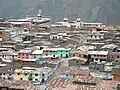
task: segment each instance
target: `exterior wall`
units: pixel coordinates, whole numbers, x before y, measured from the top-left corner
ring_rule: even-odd
[[[86,23],[88,24],[84,23],[84,27],[93,27],[102,26],[104,24],[100,23],[102,24],[98,23],[94,24],[90,23]]]
[[[92,62],[101,63],[106,63],[108,59],[108,56],[106,55],[91,55]]]
[[[3,79],[7,79],[12,80],[13,78],[13,74],[9,74],[1,73],[0,77]]]
[[[7,28],[11,27],[9,23],[7,22],[1,22],[0,20],[0,27],[9,27]]]
[[[11,40],[11,36],[10,31],[7,31],[3,30],[5,31],[0,31],[0,37],[1,39],[2,37],[3,41],[7,41]]]
[[[5,42],[1,43],[2,48],[3,47],[7,47],[14,48],[16,47],[16,43],[6,42]]]
[[[43,56],[50,57],[56,57],[56,51],[52,50],[44,50],[43,52]]]
[[[118,52],[113,52],[110,56],[110,60],[112,60],[116,62],[120,62],[120,53]]]
[[[50,77],[51,73],[49,72],[45,72],[44,75],[44,77],[43,77],[45,81],[46,82],[49,78],[50,80]]]
[[[45,73],[38,74],[36,72],[36,74],[30,74],[29,76],[29,80],[32,81],[34,85],[35,84],[38,84],[46,82],[50,77],[50,76],[49,72],[45,72]],[[37,76],[35,75],[37,74],[37,75]],[[31,79],[31,80],[30,80],[30,79]]]
[[[13,56],[11,55],[0,54],[0,58],[9,59],[13,59]]]
[[[62,73],[63,74],[58,74],[57,77],[60,78],[58,77],[63,78],[72,78],[74,76],[70,74],[66,74]]]
[[[62,36],[54,35],[50,35],[50,39],[53,40],[62,39]]]
[[[30,24],[10,24],[14,27],[23,28],[31,28]]]
[[[71,57],[75,57],[86,58],[87,60],[88,56],[88,55],[82,53],[76,52],[78,53],[74,52],[76,53],[71,53],[70,55]]]
[[[76,53],[71,53],[71,55],[69,56],[74,57],[79,57],[80,55],[81,54],[74,52]]]
[[[24,65],[29,65],[36,64],[36,62],[24,61],[14,61],[15,64]]]
[[[69,57],[70,55],[70,50],[57,50],[57,56],[60,57]]]
[[[42,76],[43,75],[39,74],[35,73],[37,74],[30,74],[28,78],[30,82],[31,80],[33,84],[40,84],[42,80]]]
[[[95,35],[88,35],[88,38],[87,39],[91,40],[89,39],[97,40],[105,38],[104,37],[104,35],[99,34]]]
[[[43,56],[40,54],[31,54],[31,58],[36,59],[36,58],[39,59]]]
[[[25,59],[26,59],[30,58],[30,53],[18,53],[18,58]]]
[[[15,72],[13,76],[14,76],[14,80],[22,80],[20,79],[24,80],[28,80],[29,74],[25,75],[25,73],[19,73]],[[18,75],[19,74],[21,75]]]

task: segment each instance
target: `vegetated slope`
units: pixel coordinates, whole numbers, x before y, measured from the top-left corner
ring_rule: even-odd
[[[19,18],[23,17],[28,14],[37,14],[39,9],[41,8],[44,15],[51,16],[53,19],[53,21],[61,20],[64,17],[66,17],[71,20],[75,20],[78,17],[82,18],[84,21],[91,22],[102,22],[108,24],[120,24],[120,0],[0,0],[0,17],[11,18],[17,17]]]

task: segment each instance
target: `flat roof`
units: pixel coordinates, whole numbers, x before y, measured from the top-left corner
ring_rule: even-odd
[[[86,24],[95,24],[93,25],[98,24],[104,24],[102,23],[83,23]]]
[[[35,50],[31,53],[34,54],[43,54],[43,50]]]
[[[104,46],[100,48],[104,49],[106,48],[109,49],[114,49],[120,46],[113,44],[107,44],[109,45],[104,45]]]
[[[90,43],[96,45],[97,44],[101,45],[105,44],[105,43],[93,42],[94,43]]]
[[[39,59],[19,59],[22,61],[37,61]]]
[[[92,55],[107,55],[109,51],[89,51],[88,53]]]
[[[19,53],[29,53],[33,50],[21,50],[19,51],[17,52]]]
[[[46,48],[42,50],[49,50],[53,51],[62,50],[71,50],[71,48],[65,49],[67,48]]]

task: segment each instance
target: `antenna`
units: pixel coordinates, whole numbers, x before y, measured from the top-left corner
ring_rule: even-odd
[[[39,9],[38,14],[38,16],[41,16],[41,9]]]
[[[41,9],[39,9],[39,13],[41,16]]]

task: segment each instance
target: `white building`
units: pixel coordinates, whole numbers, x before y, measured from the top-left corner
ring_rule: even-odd
[[[91,27],[102,26],[104,24],[102,23],[84,23],[84,27]]]
[[[43,51],[44,50],[34,50],[31,55],[31,58],[35,58],[40,59],[42,57]]]
[[[62,27],[71,27],[71,24],[69,23],[67,18],[64,18],[63,21],[59,22],[56,22],[56,24],[61,26]]]

